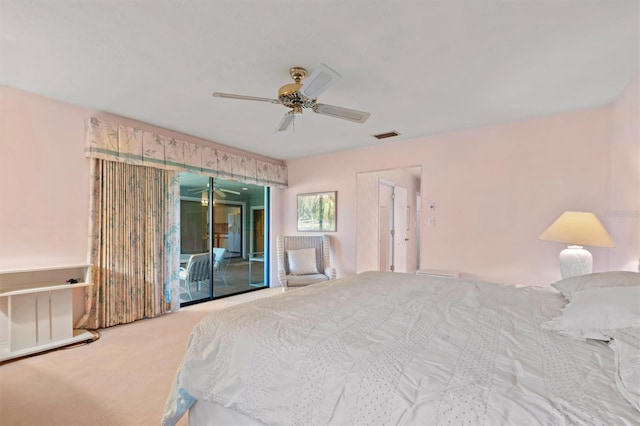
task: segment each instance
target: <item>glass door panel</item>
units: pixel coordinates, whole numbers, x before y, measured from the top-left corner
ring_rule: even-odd
[[[209,216],[209,195],[208,178],[183,172],[180,176],[181,189],[180,212],[180,234],[181,238],[180,251],[180,297],[181,305],[187,305],[212,299],[211,267]]]
[[[225,259],[214,269],[213,294],[214,298],[222,297],[268,287],[265,273],[264,248],[267,247],[267,224],[264,213],[265,199],[268,189],[262,186],[247,184],[221,179],[214,179],[213,186],[213,250],[220,249],[225,249]]]
[[[191,304],[268,287],[268,253],[264,252],[268,244],[268,212],[265,208],[268,204],[268,187],[246,184],[187,173],[180,173],[181,200],[180,205],[181,250],[180,291],[181,305],[186,306]]]

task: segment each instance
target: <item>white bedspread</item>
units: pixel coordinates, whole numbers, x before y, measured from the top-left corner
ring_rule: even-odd
[[[370,272],[311,286],[229,308],[205,318],[195,327],[166,406],[162,424],[173,425],[197,399],[214,402],[272,425],[374,425],[393,424],[416,425],[555,425],[574,424],[607,425],[639,424],[640,414],[616,391],[614,359],[610,347],[597,341],[581,342],[541,329],[540,324],[560,314],[564,298],[554,290],[535,287],[518,288],[489,283],[391,273]]]

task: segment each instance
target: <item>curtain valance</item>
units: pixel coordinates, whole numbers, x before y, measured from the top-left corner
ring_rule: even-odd
[[[219,149],[177,139],[91,117],[86,121],[86,140],[85,155],[88,157],[178,171],[184,171],[261,185],[282,188],[287,188],[287,170],[285,166],[255,159],[223,151]]]

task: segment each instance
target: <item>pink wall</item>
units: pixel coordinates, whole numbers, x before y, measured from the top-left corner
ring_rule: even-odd
[[[610,269],[640,270],[640,129],[640,76],[634,81],[614,104],[612,114],[611,165],[611,196],[609,216],[610,224],[610,233],[618,248],[612,252]]]
[[[89,160],[84,156],[85,136],[85,120],[92,116],[192,142],[220,147],[227,151],[261,159],[266,158],[239,150],[136,121],[78,107],[6,87],[0,85],[0,134],[2,138],[2,153],[0,163],[0,269],[10,270],[85,263],[87,259],[88,235],[89,176]]]
[[[2,138],[2,154],[0,161],[0,269],[13,269],[86,263],[88,236],[89,162],[84,156],[84,120],[91,113],[84,109],[15,90],[0,87],[0,134]]]
[[[336,247],[333,260],[341,276],[355,273],[356,245],[356,176],[357,172],[421,165],[422,212],[431,201],[437,204],[435,227],[426,227],[426,213],[421,224],[421,268],[457,270],[467,277],[513,284],[547,285],[560,278],[557,257],[564,244],[538,241],[537,236],[565,210],[595,211],[608,229],[611,219],[605,215],[610,207],[611,131],[611,108],[600,108],[481,128],[332,154],[288,161],[290,188],[286,191],[283,201],[284,233],[295,233],[295,197],[297,193],[325,190],[338,190],[338,232],[333,235]],[[595,271],[608,270],[610,256],[616,249],[592,249]]]
[[[428,202],[436,202],[436,227],[428,228],[422,223],[421,267],[458,270],[467,276],[509,283],[547,284],[559,278],[556,260],[562,244],[538,241],[537,236],[565,209],[582,209],[596,212],[617,241],[617,235],[631,235],[638,226],[638,218],[628,221],[606,214],[616,208],[637,213],[638,164],[632,161],[638,154],[637,79],[612,108],[602,108],[376,146],[364,149],[288,161],[290,189],[274,190],[272,196],[272,237],[278,233],[296,234],[296,194],[321,190],[338,190],[338,232],[334,234],[332,259],[341,276],[355,272],[356,246],[356,173],[413,166],[422,166],[423,213]],[[0,165],[0,270],[86,262],[87,247],[88,161],[84,156],[84,120],[93,115],[202,143],[208,142],[137,122],[54,101],[6,87],[0,87],[0,130],[3,150]],[[638,242],[633,239],[615,249],[593,249],[596,271],[611,267],[637,268]]]

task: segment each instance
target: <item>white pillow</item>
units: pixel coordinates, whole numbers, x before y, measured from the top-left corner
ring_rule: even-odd
[[[640,327],[640,287],[610,287],[580,291],[575,294],[570,302],[566,305],[561,316],[543,323],[542,328],[556,331],[560,334],[581,340],[588,339],[609,340],[613,335],[616,329],[630,327]]]
[[[307,249],[289,250],[287,251],[289,270],[290,275],[297,275],[318,274],[316,262],[316,248],[305,248]]]
[[[571,302],[576,292],[599,288],[617,287],[640,286],[640,273],[628,271],[612,271],[606,272],[594,273],[571,277],[564,279],[552,284],[552,287],[559,291]]]

